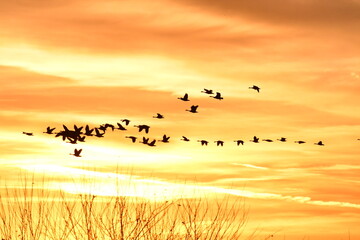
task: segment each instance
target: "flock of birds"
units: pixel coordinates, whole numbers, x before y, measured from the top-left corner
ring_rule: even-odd
[[[76,144],[79,142],[85,142],[85,137],[92,137],[103,138],[106,132],[110,129],[113,131],[117,130],[122,131],[126,131],[130,126],[130,119],[122,119],[114,125],[109,123],[101,124],[100,126],[91,128],[89,125],[79,127],[74,124],[74,129],[69,129],[67,126],[63,125],[63,130],[56,132],[54,132],[56,128],[48,126],[43,133],[51,135],[53,134],[57,137],[61,137],[63,141],[66,141],[71,144]],[[138,142],[155,148],[157,141],[168,144],[170,141],[170,136],[164,134],[160,140],[154,139],[150,140],[150,138],[145,136],[139,137],[130,135],[124,137],[130,139],[132,143]],[[205,89],[200,92],[210,95],[213,98],[219,100],[223,99],[220,92],[214,93],[212,89]],[[144,124],[139,124],[132,127],[138,128],[138,132],[143,132],[148,135],[151,126]],[[69,154],[77,157],[81,157],[82,149],[75,148],[73,153]],[[185,111],[192,113],[197,113],[198,105],[193,105]],[[208,146],[209,141],[202,139],[196,141],[201,143],[201,146]],[[177,98],[183,101],[190,101],[188,94],[186,92],[183,97]],[[250,141],[254,143],[259,143],[261,138],[254,136]],[[240,139],[234,140],[236,142],[237,146],[244,145],[245,141]],[[225,141],[218,140],[213,142],[218,146],[223,146]],[[161,119],[165,118],[163,114],[157,113],[153,118]],[[260,88],[254,84],[250,89],[254,89],[255,91],[260,92]],[[181,141],[188,142],[191,140],[187,137],[182,135]],[[287,138],[282,137],[276,140],[282,142],[287,142]],[[23,134],[30,136],[34,136],[33,132],[23,132]],[[315,145],[324,146],[322,140],[315,143]],[[269,142],[275,142],[271,139],[263,139],[260,141]],[[307,142],[299,140],[294,143],[303,144]]]

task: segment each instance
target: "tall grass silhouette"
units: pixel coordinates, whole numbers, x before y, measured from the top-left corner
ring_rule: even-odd
[[[53,191],[40,187],[34,187],[34,181],[25,180],[20,188],[5,187],[3,192],[0,196],[0,239],[9,240],[17,239],[26,240],[36,240],[40,239],[63,240],[67,239],[82,240],[108,239],[113,240],[160,240],[165,239],[169,240],[182,239],[190,240],[211,239],[250,239],[254,236],[245,237],[243,233],[248,214],[243,199],[233,199],[224,195],[220,198],[209,198],[205,196],[192,198],[175,198],[171,200],[148,199],[123,196],[105,197],[88,194],[69,194],[61,190]]]

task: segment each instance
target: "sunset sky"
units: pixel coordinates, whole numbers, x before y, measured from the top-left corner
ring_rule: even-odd
[[[150,198],[155,194],[166,199],[180,196],[193,197],[197,191],[207,194],[229,194],[235,197],[243,197],[250,209],[249,228],[265,234],[276,233],[274,239],[309,239],[332,240],[360,238],[360,104],[360,0],[327,1],[323,0],[258,0],[254,1],[236,0],[155,0],[73,0],[5,1],[0,2],[0,173],[2,186],[20,186],[19,177],[33,174],[48,179],[46,185],[50,189],[62,189],[69,193],[93,192],[99,195],[109,196],[117,194],[115,180],[131,181],[137,186],[133,189],[127,189],[121,194]],[[62,124],[71,127],[89,125],[93,128],[105,123],[115,124],[125,117],[132,120],[126,132],[108,130],[102,139],[90,137],[83,143],[73,145],[43,133],[48,125],[62,131]],[[148,138],[160,140],[164,133],[171,137],[169,143],[156,142],[156,148],[132,142],[124,136],[135,135],[141,137],[147,135],[137,132],[136,124],[146,124],[151,126]],[[222,94],[223,100],[216,100],[201,92],[206,87]],[[274,139],[273,143],[261,141],[257,144],[250,141],[255,135],[261,139]],[[75,148],[83,148],[81,159],[71,156]],[[194,114],[186,111],[192,105],[199,105],[198,113]],[[96,184],[78,183],[88,177],[95,180]],[[185,93],[189,94],[189,103],[179,100]],[[209,146],[201,146],[197,140],[209,140]],[[216,147],[215,140],[224,140],[224,147]],[[246,141],[242,147],[235,144],[237,138]],[[253,85],[261,87],[260,93],[248,88]],[[157,113],[164,114],[164,119],[152,118]],[[180,141],[182,135],[189,137],[191,142]],[[33,132],[35,136],[25,136],[22,131]],[[305,140],[306,144],[295,144],[296,140]],[[276,141],[281,137],[287,137],[287,142]],[[321,140],[326,146],[313,145]]]

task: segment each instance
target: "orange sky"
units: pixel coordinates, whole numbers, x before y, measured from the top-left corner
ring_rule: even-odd
[[[187,0],[131,1],[99,0],[21,1],[0,1],[0,131],[0,159],[2,180],[15,185],[19,174],[33,171],[40,175],[58,176],[62,180],[49,182],[49,188],[61,188],[71,192],[71,179],[87,175],[94,177],[105,186],[110,186],[108,192],[95,192],[106,195],[114,192],[107,177],[118,178],[114,170],[118,167],[132,171],[140,190],[147,182],[149,194],[166,186],[174,192],[180,189],[191,192],[193,188],[192,182],[206,192],[244,196],[250,207],[250,223],[265,233],[277,232],[277,239],[346,239],[349,231],[352,239],[359,238],[360,200],[360,146],[360,68],[360,0],[331,1],[293,0],[257,1],[229,0],[219,1]],[[61,129],[62,123],[71,126],[75,124],[96,126],[106,122],[116,124],[121,118],[130,118],[133,124],[147,124],[151,126],[149,137],[159,139],[164,134],[171,136],[170,143],[160,144],[154,148],[132,143],[123,136],[137,133],[135,128],[130,127],[127,133],[114,132],[107,133],[104,139],[91,138],[85,143],[75,147],[83,148],[82,159],[71,156],[74,146],[42,133],[49,125]],[[287,137],[289,142],[260,143],[255,144],[248,141],[254,136],[273,139]],[[222,93],[224,100],[218,101],[200,92],[205,87]],[[199,113],[194,114],[184,111],[194,104],[199,106]],[[190,103],[177,100],[186,92],[190,95]],[[207,139],[211,144],[207,147],[201,147],[197,139]],[[245,139],[245,146],[236,147],[234,139]],[[214,140],[225,140],[225,147],[215,147]],[[158,112],[165,114],[165,120],[151,118]],[[261,87],[260,94],[248,88],[254,84]],[[192,140],[188,144],[179,140],[183,134]],[[22,131],[35,132],[33,137],[22,135]],[[294,144],[295,139],[308,141],[303,145]],[[324,147],[313,145],[320,140],[326,143]]]

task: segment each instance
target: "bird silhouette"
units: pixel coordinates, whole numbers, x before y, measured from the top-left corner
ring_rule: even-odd
[[[106,123],[105,126],[106,129],[109,128],[113,129],[112,130],[113,132],[115,128],[114,125]]]
[[[87,137],[83,136],[84,137],[79,136],[78,139],[79,142],[85,142],[85,138]]]
[[[77,150],[79,149],[74,149],[74,153],[72,154],[70,152],[70,155],[73,155],[76,157],[82,157],[80,155],[82,151],[82,149]]]
[[[139,143],[148,144],[149,138],[147,138],[143,137],[142,140],[143,141]]]
[[[121,119],[120,121],[124,122],[126,126],[129,125],[130,121],[129,119]]]
[[[190,112],[193,113],[199,113],[197,111],[198,105],[192,105],[190,108],[190,110],[185,110]]]
[[[204,90],[200,92],[202,92],[208,94],[213,94],[213,90],[208,89],[204,88]]]
[[[214,96],[209,96],[215,99],[221,100],[224,98],[222,97],[220,92],[216,92],[216,95]]]
[[[34,136],[32,132],[21,132],[24,134],[28,136]]]
[[[314,143],[315,145],[324,146],[323,142],[322,141],[318,141],[320,142]]]
[[[107,128],[105,125],[101,125],[97,128],[103,131],[104,132],[106,132]]]
[[[158,112],[156,116],[153,116],[153,118],[163,119],[165,117],[161,114],[159,113]]]
[[[140,133],[142,130],[145,130],[146,133],[150,132],[149,131],[150,126],[146,125],[134,125],[134,127],[138,127]]]
[[[198,140],[198,142],[200,142],[203,147],[204,145],[207,146],[208,145],[208,141],[204,140]]]
[[[302,144],[307,143],[304,141],[299,140],[301,141],[295,141],[295,143]]]
[[[124,131],[126,130],[128,130],[119,123],[117,123],[118,127],[117,129],[116,127],[116,129]]]
[[[99,128],[95,128],[95,132],[96,132],[95,136],[100,138],[105,136],[102,136],[106,133],[100,133]]]
[[[259,138],[255,136],[254,136],[252,140],[249,140],[255,143],[259,143]]]
[[[254,85],[251,87],[249,87],[249,89],[253,89],[257,91],[258,93],[260,90],[260,88],[258,86]]]
[[[134,144],[136,141],[137,137],[133,136],[125,136],[125,138],[130,138]]]
[[[77,138],[75,139],[68,137],[66,138],[70,141],[67,143],[76,144],[77,144]]]
[[[272,142],[274,141],[270,139],[264,139],[261,141]]]
[[[89,125],[86,125],[85,130],[85,131],[84,135],[89,136],[93,136],[92,131],[93,133],[94,129],[90,129]]]
[[[235,140],[234,142],[238,143],[237,144],[237,146],[241,145],[239,144],[244,145],[244,141],[242,140]]]
[[[224,142],[225,141],[218,140],[217,141],[213,141],[218,145],[216,146],[223,146]]]
[[[168,135],[167,137],[165,133],[162,138],[161,142],[168,143],[170,138]]]
[[[77,135],[82,134],[81,130],[83,129],[82,125],[81,127],[76,127],[78,126],[74,125],[74,131],[75,131]]]
[[[286,138],[282,137],[279,139],[276,140],[283,142],[286,142]]]
[[[155,145],[156,141],[155,139],[149,143],[147,143],[147,145],[153,147],[157,145]]]
[[[186,142],[190,141],[190,139],[184,136],[183,135],[181,140],[183,141],[187,141]]]
[[[184,101],[189,101],[188,96],[188,95],[186,92],[185,95],[182,97],[177,98],[181,100]]]
[[[54,132],[55,128],[50,128],[50,126],[48,126],[46,130],[46,132],[42,132],[48,134],[53,134],[53,130]]]

